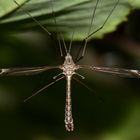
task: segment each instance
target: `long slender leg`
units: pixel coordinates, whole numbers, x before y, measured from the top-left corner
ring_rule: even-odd
[[[22,76],[25,75],[23,76],[38,74],[46,71],[50,69],[57,69],[61,66],[42,66],[38,67],[30,67],[16,68],[4,68],[0,69],[0,76]]]
[[[101,26],[87,36],[87,37],[83,40],[88,41],[89,38],[93,35],[104,27],[107,22],[109,18],[110,17],[117,6],[119,2],[119,0],[117,0],[117,1],[114,6],[111,10],[109,14],[106,19],[102,25],[103,26]]]
[[[62,34],[57,32],[56,33],[56,34],[58,42],[60,54],[61,57],[64,57],[62,50],[62,48],[61,43],[59,38],[59,34]],[[55,13],[53,7],[53,0],[50,0],[51,4],[52,12],[52,14],[56,28],[56,31],[58,31],[57,24],[55,16]]]
[[[103,67],[90,66],[84,65],[80,65],[79,67],[81,68],[93,70],[94,71],[106,73],[115,75],[119,75],[125,77],[140,78],[140,70],[128,69],[121,68],[117,68]]]
[[[64,76],[62,77],[58,79],[57,79],[49,84],[45,86],[30,96],[24,100],[24,102],[28,101],[30,99],[41,92],[42,91],[46,89],[50,86],[64,78],[66,76]]]
[[[93,89],[89,87],[84,83],[78,79],[74,77],[72,78],[79,83],[90,91],[102,102],[104,102],[103,98],[98,95],[94,90],[93,92]]]
[[[51,35],[51,33],[39,22],[37,21],[39,20],[37,20],[32,16],[28,10],[23,9],[19,3],[15,0],[14,1],[14,3],[24,11],[25,11],[30,18],[38,25],[46,32],[47,32],[50,37]]]
[[[72,34],[71,40],[69,46],[68,51],[69,55],[71,50],[73,39],[74,35],[74,31]]]
[[[84,56],[83,53],[84,53],[86,48],[87,42],[85,42],[86,37],[83,41],[83,42],[81,46],[78,51],[78,53],[76,57],[76,62],[80,61]],[[89,36],[92,26],[94,19],[97,8],[98,4],[100,0],[97,0],[95,6],[95,7],[92,14],[91,20],[87,34],[87,36]],[[82,50],[82,54],[80,58],[79,56],[81,51]],[[84,48],[83,46],[84,44]],[[83,48],[83,51],[82,49]]]
[[[62,49],[61,42],[59,38],[59,34],[61,36],[65,50],[66,54],[68,51],[66,47],[66,45],[64,39],[64,38],[61,32],[56,32],[57,39],[58,41],[60,54],[61,58],[65,57],[64,56]],[[58,31],[57,22],[55,17],[55,13],[53,7],[53,0],[50,0],[51,4],[52,12],[52,14],[56,28],[56,31]]]
[[[53,42],[55,46],[56,46],[54,42],[55,42],[54,35],[53,37],[52,33],[49,32],[46,27],[41,24],[37,19],[32,16],[28,10],[23,9],[19,3],[15,0],[14,1],[14,3],[19,7],[25,12],[26,12],[29,17],[38,25],[44,30],[42,31],[44,31],[49,35]],[[63,57],[62,49],[61,44],[61,43],[58,37],[58,33],[57,32],[57,37],[59,48],[61,58],[62,57]],[[52,9],[52,13],[54,20],[55,26],[56,24],[55,14],[54,13],[52,0],[51,1],[52,6],[51,4]]]
[[[78,57],[76,62],[80,61],[83,57],[84,57],[87,45],[88,39],[93,35],[103,28],[107,22],[109,18],[110,17],[117,6],[119,2],[119,0],[117,0],[114,6],[109,13],[109,14],[106,18],[104,22],[101,26],[91,33],[90,34],[91,27],[93,23],[93,20],[95,16],[96,10],[98,8],[95,8],[92,16],[92,21],[90,26],[89,33],[85,39],[83,41],[84,44],[81,57]],[[98,0],[96,3],[97,4],[96,7],[98,4]],[[81,46],[80,50],[80,52],[82,48]]]
[[[68,52],[68,48],[67,50],[66,44],[64,38],[64,36],[62,34],[61,32],[60,35],[62,39],[62,40],[65,50],[66,55]]]

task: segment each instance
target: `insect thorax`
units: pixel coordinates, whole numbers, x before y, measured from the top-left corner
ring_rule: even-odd
[[[73,60],[71,55],[68,53],[67,54],[65,57],[65,60],[61,68],[63,70],[63,74],[66,76],[73,76],[71,75],[75,74],[75,72],[78,68],[79,70],[79,66],[75,64]]]

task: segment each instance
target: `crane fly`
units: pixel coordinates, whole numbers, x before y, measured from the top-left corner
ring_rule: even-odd
[[[73,32],[71,41],[69,47],[66,46],[64,39],[61,33],[57,33],[57,35],[60,35],[63,42],[63,46],[65,50],[65,55],[64,61],[62,65],[50,66],[31,67],[19,68],[4,68],[0,69],[0,76],[12,76],[31,75],[38,74],[46,71],[50,69],[60,69],[63,71],[57,75],[53,77],[54,81],[44,87],[26,99],[24,100],[26,101],[50,86],[56,82],[60,81],[61,79],[66,78],[66,98],[65,113],[65,117],[64,121],[65,123],[65,127],[67,131],[73,131],[74,129],[74,124],[72,115],[71,96],[71,81],[74,75],[76,75],[84,79],[84,76],[83,76],[77,72],[80,69],[88,69],[94,71],[105,73],[128,77],[140,78],[140,71],[138,70],[126,69],[120,68],[100,67],[95,66],[91,65],[78,65],[77,62],[78,62],[84,57],[87,44],[89,38],[97,32],[102,29],[115,9],[119,2],[119,0],[116,0],[116,2],[110,12],[103,24],[93,32],[91,34],[91,29],[98,4],[100,0],[97,0],[95,6],[95,7],[93,10],[91,21],[89,28],[88,33],[84,40],[84,44],[82,49],[82,53],[81,56],[77,55],[76,60],[73,60],[72,56],[71,55],[71,49],[74,32]],[[23,9],[36,23],[48,33],[48,35],[52,37],[52,34],[42,25],[27,11],[26,11]],[[54,15],[53,8],[53,4],[52,0],[51,0],[52,8],[52,16],[53,14],[55,24],[56,24],[55,13]],[[60,44],[60,40],[58,39],[59,46],[60,50],[61,56],[64,56],[63,51],[62,53],[62,48]],[[14,1],[16,5],[22,8],[20,4],[16,1]]]

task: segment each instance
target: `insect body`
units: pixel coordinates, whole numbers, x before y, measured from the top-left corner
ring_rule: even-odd
[[[95,71],[107,73],[124,76],[127,77],[131,77],[140,78],[140,71],[138,70],[131,70],[118,68],[100,67],[91,66],[85,65],[79,65],[75,64],[73,60],[71,55],[68,52],[65,57],[65,59],[63,65],[53,66],[34,67],[28,68],[8,68],[0,69],[0,76],[21,75],[32,75],[47,71],[47,70],[52,69],[61,69],[62,71],[62,73],[61,73],[56,76],[54,76],[55,81],[44,87],[40,90],[26,99],[25,101],[29,100],[29,99],[37,94],[43,90],[50,86],[54,83],[60,80],[65,76],[67,84],[66,85],[66,97],[65,114],[65,121],[64,119],[66,130],[68,131],[72,131],[74,130],[74,126],[72,114],[71,96],[71,82],[73,75],[77,75],[83,78],[84,80],[84,77],[76,72],[79,69],[89,69]],[[58,79],[57,77],[61,75],[65,75]]]
[[[71,81],[72,77],[75,73],[75,70],[79,69],[78,68],[77,64],[76,66],[73,60],[72,59],[72,58],[68,52],[65,58],[64,64],[61,67],[61,68],[63,71],[63,73],[66,77],[67,82],[66,89],[66,98],[65,113],[65,124],[66,130],[71,131],[73,131],[74,127],[72,114],[71,99]]]

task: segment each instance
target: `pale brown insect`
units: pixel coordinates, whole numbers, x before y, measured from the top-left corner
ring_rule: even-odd
[[[55,79],[54,82],[51,83],[47,85],[29,97],[24,101],[26,101],[28,100],[40,92],[53,84],[58,81],[66,77],[67,84],[66,85],[66,96],[65,115],[65,120],[64,118],[65,126],[67,131],[73,131],[74,129],[74,124],[72,115],[71,98],[71,80],[73,77],[73,75],[77,75],[82,78],[84,79],[84,76],[83,76],[76,72],[80,69],[89,69],[93,71],[104,72],[102,73],[107,73],[129,77],[140,78],[140,72],[139,70],[135,70],[118,68],[100,67],[84,65],[78,65],[77,62],[81,60],[84,57],[87,44],[89,38],[94,34],[103,28],[109,18],[115,9],[119,2],[119,0],[116,0],[116,2],[113,8],[111,9],[109,14],[104,22],[101,27],[98,28],[98,29],[91,33],[91,28],[95,13],[98,6],[98,4],[100,0],[97,0],[96,3],[95,7],[93,10],[92,18],[91,19],[91,23],[89,27],[88,33],[84,40],[82,55],[77,57],[76,61],[73,61],[73,59],[71,55],[71,50],[73,35],[69,46],[68,48],[68,50],[63,37],[60,32],[60,34],[63,41],[63,43],[65,50],[66,55],[64,61],[64,62],[62,65],[52,66],[31,67],[19,68],[4,68],[0,69],[0,76],[14,76],[19,75],[17,76],[24,75],[32,75],[41,73],[50,69],[61,69],[62,71],[59,75],[52,77]],[[25,11],[33,20],[51,36],[51,33],[43,26],[27,11]],[[63,56],[62,49],[59,45],[60,48],[61,56]],[[16,1],[14,1],[16,5],[17,5],[20,7],[19,3]],[[52,6],[52,13],[53,11],[53,4]],[[54,19],[55,21],[55,16]]]

